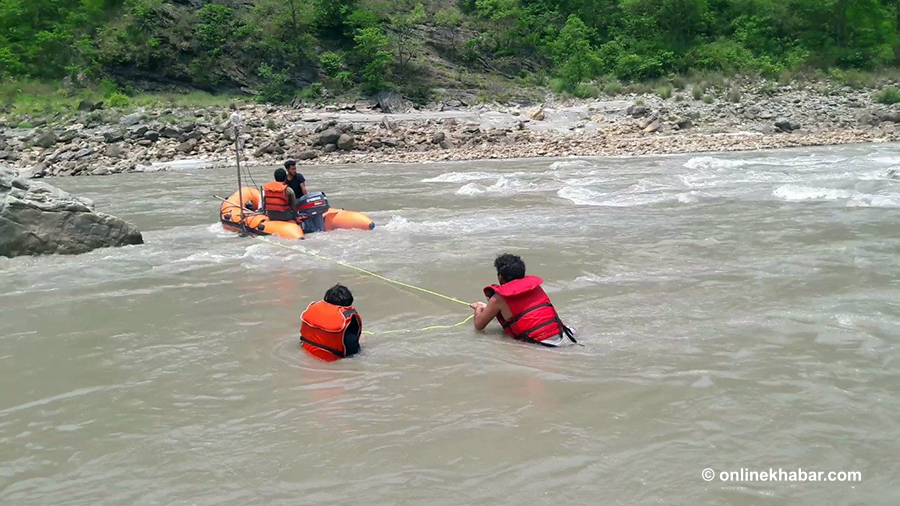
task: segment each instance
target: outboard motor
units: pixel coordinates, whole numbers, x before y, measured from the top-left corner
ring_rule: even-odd
[[[298,199],[299,214],[307,218],[301,224],[304,232],[307,233],[325,231],[325,226],[324,215],[330,208],[326,196],[323,192],[312,192]]]

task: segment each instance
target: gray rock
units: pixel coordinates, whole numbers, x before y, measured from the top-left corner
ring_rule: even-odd
[[[74,130],[64,130],[58,137],[58,143],[69,143],[77,137],[78,133]]]
[[[338,147],[334,144],[328,144],[323,148],[323,152],[326,153],[331,153],[337,151]]]
[[[272,141],[266,141],[260,148],[255,151],[255,156],[259,157],[265,154],[283,154],[284,152],[283,148],[276,142]]]
[[[160,137],[171,139],[177,139],[181,136],[181,131],[176,127],[170,126],[166,126],[161,129],[159,133]],[[219,132],[224,132],[225,130],[224,128]]]
[[[104,134],[104,138],[105,142],[109,143],[113,143],[120,142],[124,139],[124,134],[120,131],[112,131]]]
[[[386,116],[384,116],[381,121],[381,123],[382,127],[386,129],[391,131],[395,129],[395,124]]]
[[[47,171],[47,164],[43,163],[39,163],[27,169],[25,169],[19,172],[19,177],[25,179],[32,179],[41,178],[45,176]]]
[[[692,122],[690,118],[685,118],[677,121],[676,124],[679,130],[683,130],[693,127]]]
[[[143,138],[152,142],[154,142],[158,141],[160,136],[158,132],[152,130],[148,130],[143,136]]]
[[[399,145],[399,141],[397,139],[389,138],[383,138],[385,139],[381,139],[381,141],[385,146],[392,147],[396,147]]]
[[[318,157],[318,153],[313,150],[307,150],[300,152],[297,156],[297,160],[310,160],[314,159]]]
[[[340,136],[337,142],[337,147],[342,150],[347,151],[352,150],[355,145],[355,139],[353,135],[347,134],[345,133]]]
[[[146,147],[152,146],[154,142],[148,139],[141,139],[135,142],[135,144],[139,146]]]
[[[659,114],[653,113],[646,117],[640,121],[639,126],[642,130],[646,128],[659,119]]]
[[[340,131],[334,128],[328,128],[320,133],[316,141],[315,140],[315,145],[327,145],[336,143],[342,135]]]
[[[799,129],[800,125],[792,122],[784,118],[780,118],[775,121],[774,125],[776,132],[783,132],[788,133]]]
[[[123,147],[119,144],[112,144],[106,147],[105,156],[112,158],[123,158],[125,154]]]
[[[648,114],[649,110],[648,108],[642,105],[633,104],[626,109],[626,114],[631,116],[634,118],[638,118],[644,116]]]
[[[645,127],[644,126],[643,131],[646,133],[652,133],[657,131],[661,129],[661,124],[659,120],[655,119]]]
[[[83,112],[91,112],[94,108],[94,104],[90,99],[85,99],[80,101],[78,105],[77,110]]]
[[[0,168],[0,256],[12,257],[23,255],[52,254],[79,254],[103,247],[131,245],[144,243],[140,231],[133,225],[113,216],[93,211],[93,204],[89,199],[80,198],[41,182],[34,182],[19,178],[10,170]]]
[[[139,113],[133,113],[133,114],[122,117],[120,121],[120,124],[127,127],[136,125],[141,122],[143,116]]]
[[[388,114],[405,112],[412,108],[411,103],[405,100],[399,93],[391,91],[381,91],[374,98],[374,100],[381,111]]]
[[[128,129],[128,133],[131,138],[142,138],[149,130],[148,126],[142,125],[134,126]]]
[[[77,160],[79,160],[87,157],[93,154],[93,149],[89,147],[76,151],[72,158],[72,159]]]
[[[445,139],[439,143],[439,146],[443,149],[450,149],[455,148],[455,144],[450,140],[449,139]]]
[[[34,144],[39,147],[45,148],[49,148],[53,146],[57,143],[58,139],[56,135],[52,131],[48,131],[39,135],[35,141]]]
[[[323,132],[328,129],[336,126],[338,121],[334,120],[329,120],[327,121],[326,121],[320,125],[318,125],[314,131],[316,134]]]
[[[185,141],[176,146],[176,151],[183,153],[188,153],[194,149],[194,144],[193,144],[189,141]]]
[[[439,144],[443,142],[446,138],[446,134],[442,131],[438,131],[433,134],[431,141],[434,144]]]

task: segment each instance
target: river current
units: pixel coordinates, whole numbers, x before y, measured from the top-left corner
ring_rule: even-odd
[[[184,168],[166,172],[56,179],[49,183],[94,200],[98,209],[131,221],[143,231],[146,244],[79,255],[0,259],[0,504],[548,504],[897,504],[900,500],[900,170],[900,145],[882,144],[749,153],[622,158],[539,159],[453,163],[300,167],[310,190],[325,190],[333,206],[365,212],[377,222],[376,230],[315,234],[297,245],[338,260],[464,300],[483,300],[482,288],[495,280],[492,261],[502,251],[520,254],[584,345],[552,350],[504,339],[495,323],[479,334],[469,324],[447,330],[415,330],[460,322],[472,312],[464,306],[395,286],[327,261],[224,231],[217,222],[218,196],[235,190],[233,171]],[[320,362],[299,351],[300,312],[336,281],[351,288],[368,334],[361,355],[334,363]],[[721,472],[787,470],[861,473],[859,481],[821,482],[721,480]],[[271,167],[252,171],[257,183],[267,182]]]

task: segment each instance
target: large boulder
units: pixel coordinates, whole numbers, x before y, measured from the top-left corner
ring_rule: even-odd
[[[337,129],[333,128],[328,128],[321,132],[315,142],[315,145],[322,145],[335,144],[341,138],[342,132]]]
[[[75,254],[87,252],[97,248],[138,244],[143,244],[142,234],[134,225],[113,216],[93,211],[93,204],[90,200],[78,197],[44,183],[22,179],[9,169],[0,168],[0,256],[12,257],[23,255],[54,254]]]
[[[337,142],[338,148],[345,151],[348,151],[353,149],[355,145],[355,139],[353,135],[347,134],[345,133],[340,136]]]
[[[408,112],[412,108],[412,104],[408,101],[399,93],[392,91],[381,91],[373,99],[376,103],[378,108],[383,112],[388,114]]]

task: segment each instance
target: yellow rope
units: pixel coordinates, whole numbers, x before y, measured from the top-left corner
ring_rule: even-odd
[[[312,256],[323,260],[330,261],[342,266],[387,282],[393,284],[425,293],[453,302],[468,306],[467,302],[430,290],[386,277],[373,272],[320,254],[308,249],[287,245],[270,240],[262,236],[254,236],[255,238],[267,243],[273,245]],[[444,325],[432,326],[419,329],[404,329],[382,332],[379,334],[386,334],[454,328],[465,324],[474,318],[474,314],[464,320],[453,325]],[[366,331],[363,334],[371,335],[375,333]]]

